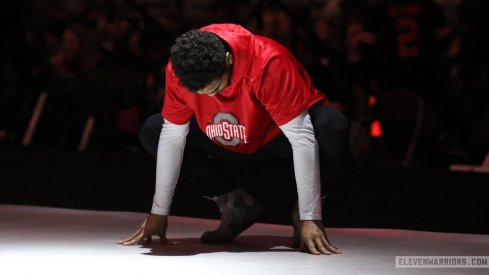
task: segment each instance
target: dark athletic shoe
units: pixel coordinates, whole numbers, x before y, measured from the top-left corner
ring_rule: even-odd
[[[204,243],[228,243],[232,241],[241,233],[255,223],[257,219],[263,211],[263,206],[254,200],[251,196],[241,189],[239,188],[231,192],[217,197],[209,198],[216,202],[221,213],[221,223],[216,230],[205,232],[201,237],[201,241]]]

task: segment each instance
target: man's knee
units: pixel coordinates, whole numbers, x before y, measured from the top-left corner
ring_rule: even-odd
[[[141,143],[145,150],[152,155],[156,157],[157,148],[160,134],[162,126],[164,121],[160,113],[153,115],[146,119],[141,128],[139,132],[139,138]]]
[[[331,106],[314,106],[309,109],[309,112],[315,131],[321,130],[332,131],[345,131],[348,127],[348,121],[346,117],[342,113]]]
[[[143,132],[151,132],[156,133],[157,131],[158,135],[160,131],[164,122],[162,115],[158,113],[153,115],[152,115],[146,119],[142,126],[140,131]]]

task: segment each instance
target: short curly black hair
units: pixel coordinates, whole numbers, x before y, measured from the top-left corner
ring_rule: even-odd
[[[170,50],[170,61],[176,75],[182,84],[190,91],[195,92],[207,86],[213,81],[217,79],[223,75],[226,69],[226,45],[218,36],[212,33],[203,31],[191,30],[178,37]]]

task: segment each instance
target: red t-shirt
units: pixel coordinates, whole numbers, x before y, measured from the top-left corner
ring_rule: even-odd
[[[281,134],[278,125],[283,125],[296,117],[311,106],[321,102],[327,103],[325,95],[316,90],[302,65],[295,59],[289,51],[279,44],[267,38],[252,34],[241,26],[232,24],[214,24],[201,29],[215,34],[225,41],[232,50],[234,62],[230,85],[215,96],[211,97],[190,92],[180,84],[179,80],[174,73],[170,63],[166,67],[166,92],[162,114],[165,119],[175,124],[186,124],[194,114],[202,131],[217,144],[229,150],[242,153],[253,153]]]

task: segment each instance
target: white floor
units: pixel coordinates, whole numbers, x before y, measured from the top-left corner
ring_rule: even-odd
[[[135,230],[146,216],[142,213],[87,211],[25,206],[0,205],[0,275],[27,274],[61,274],[65,275],[80,274],[102,274],[106,275],[133,274],[251,274],[255,275],[268,274],[411,274],[489,274],[488,268],[466,269],[431,268],[427,269],[395,268],[395,256],[489,256],[489,235],[452,234],[399,230],[369,229],[328,229],[330,240],[343,251],[343,255],[315,256],[290,249],[291,227],[278,225],[257,224],[245,232],[234,243],[226,245],[203,245],[198,241],[201,233],[216,226],[218,221],[177,217],[171,217],[167,237],[177,243],[170,246],[158,246],[144,247],[140,246],[124,247],[116,244],[117,240],[125,238]]]

